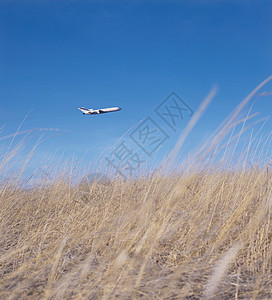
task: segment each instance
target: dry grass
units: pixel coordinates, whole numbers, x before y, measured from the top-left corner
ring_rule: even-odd
[[[69,186],[65,181],[57,183],[49,188],[43,187],[26,191],[7,186],[1,189],[1,259],[0,299],[72,299],[76,298],[91,299],[103,299],[115,298],[128,299],[140,297],[148,299],[197,299],[203,296],[225,299],[237,297],[242,299],[255,297],[260,299],[271,297],[272,278],[271,273],[272,236],[271,227],[271,176],[265,170],[242,173],[217,172],[213,174],[205,174],[183,175],[169,179],[155,176],[145,181],[114,183],[109,187],[93,184],[89,195],[81,195],[77,188]]]
[[[72,174],[59,176],[52,185],[38,185],[28,189],[20,188],[16,179],[1,183],[0,192],[0,299],[7,299],[173,299],[264,299],[272,297],[271,287],[272,253],[271,208],[272,175],[267,167],[235,170],[225,170],[218,168],[193,169],[188,168],[178,175],[164,176],[160,173],[155,173],[147,179],[130,180],[125,182],[114,180],[108,187],[94,182],[88,187],[90,192],[81,193],[81,188],[70,183]]]

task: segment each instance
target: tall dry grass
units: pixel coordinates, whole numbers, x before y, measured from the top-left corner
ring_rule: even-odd
[[[51,184],[34,184],[28,189],[19,184],[15,177],[1,183],[0,191],[0,299],[167,299],[267,299],[272,297],[271,287],[272,253],[271,206],[272,174],[268,166],[246,168],[243,163],[240,169],[225,169],[206,162],[203,168],[203,152],[207,156],[206,151],[218,143],[224,131],[228,132],[233,127],[226,121],[212,142],[196,157],[197,169],[191,163],[181,172],[169,174],[158,171],[147,178],[132,179],[125,182],[115,179],[108,185],[102,185],[94,181],[82,192],[82,186],[72,184],[72,174],[61,173]],[[248,150],[242,158],[248,160]],[[189,126],[190,131],[192,127],[193,121]]]

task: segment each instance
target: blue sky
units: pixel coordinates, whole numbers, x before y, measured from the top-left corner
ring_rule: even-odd
[[[43,131],[35,131],[33,140],[51,136],[39,146],[37,155],[39,159],[57,150],[69,157],[73,154],[87,163],[98,157],[100,153],[119,139],[133,125],[148,117],[155,121],[169,137],[161,147],[159,158],[168,152],[175,143],[179,134],[189,120],[189,116],[185,115],[183,121],[178,123],[175,132],[156,114],[155,110],[174,90],[194,112],[215,83],[218,87],[218,94],[188,141],[188,145],[194,146],[203,141],[252,89],[272,73],[272,1],[233,1],[229,0],[213,1],[90,1],[86,0],[62,1],[12,1],[1,0],[0,5],[0,126],[6,125],[0,136],[0,143],[7,145],[11,140],[5,137],[15,132],[26,114],[30,113],[19,132],[39,128]],[[114,106],[121,106],[123,111],[97,116],[83,116],[76,108],[80,106],[95,108]],[[264,97],[255,106],[262,116],[267,116],[272,110],[272,97]],[[60,131],[44,131],[45,128],[54,128]],[[264,89],[272,90],[271,85]],[[268,122],[268,131],[272,124]],[[152,155],[148,158],[156,160]]]

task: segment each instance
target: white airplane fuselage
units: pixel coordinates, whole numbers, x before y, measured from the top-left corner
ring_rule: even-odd
[[[87,109],[83,107],[77,109],[81,111],[82,111],[84,115],[99,114],[113,112],[121,110],[121,108],[119,107],[115,107],[99,109]]]

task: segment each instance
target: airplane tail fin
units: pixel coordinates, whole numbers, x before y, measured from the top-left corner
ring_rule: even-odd
[[[81,111],[84,113],[88,113],[90,110],[83,107],[81,107],[79,108],[77,109]]]

